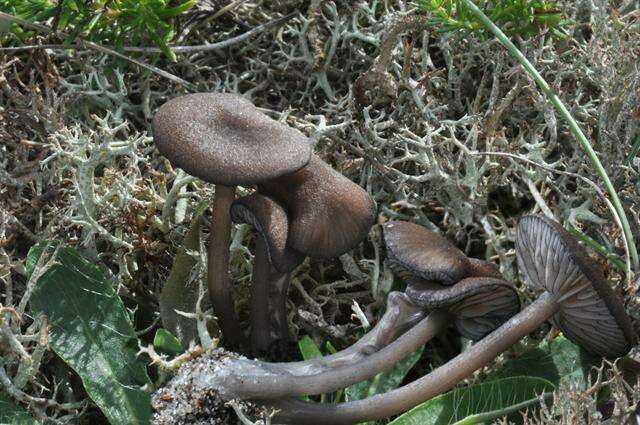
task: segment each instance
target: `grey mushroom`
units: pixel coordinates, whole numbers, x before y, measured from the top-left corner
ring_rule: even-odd
[[[290,230],[287,244],[292,248],[310,257],[324,259],[336,257],[352,249],[366,237],[375,220],[376,208],[375,203],[365,190],[333,169],[316,155],[312,155],[311,159],[305,167],[296,172],[261,183],[258,188],[259,192],[280,202],[288,212]]]
[[[498,268],[495,264],[486,261],[468,257],[447,239],[440,235],[414,223],[399,221],[390,221],[384,225],[384,235],[387,252],[387,260],[392,271],[408,283],[422,286],[431,284],[442,285],[452,285],[467,277],[491,277],[499,279],[503,278]]]
[[[446,289],[443,297],[432,296],[433,309],[428,312],[424,309],[417,309],[408,296],[393,292],[389,299],[391,311],[400,309],[414,311],[412,322],[419,317],[423,318],[392,342],[385,345],[379,345],[382,341],[374,337],[364,337],[370,340],[374,339],[378,341],[375,346],[369,346],[370,352],[357,351],[360,355],[357,359],[342,352],[322,361],[283,363],[273,363],[244,359],[230,359],[223,364],[217,375],[206,378],[216,383],[217,389],[225,398],[241,399],[266,398],[271,399],[328,393],[371,378],[411,354],[454,322],[467,335],[473,337],[483,337],[520,310],[518,296],[513,286],[503,281],[485,278],[470,278]],[[399,322],[394,320],[394,326],[406,326],[406,319]],[[406,313],[397,317],[407,317]],[[376,329],[375,334],[383,333]]]
[[[231,216],[234,222],[251,224],[261,237],[257,238],[252,276],[250,314],[252,347],[256,354],[264,353],[272,342],[288,339],[289,333],[286,311],[286,296],[290,281],[290,274],[304,259],[304,255],[287,246],[287,240],[289,232],[289,220],[286,212],[282,206],[274,200],[257,192],[236,200],[231,207]]]
[[[213,212],[211,238],[208,249],[208,287],[215,314],[224,337],[232,345],[240,345],[243,337],[235,311],[228,274],[230,226],[229,208],[234,199],[236,185],[250,186],[297,171],[308,163],[311,153],[311,146],[307,138],[300,132],[269,118],[248,101],[239,95],[218,93],[196,93],[174,98],[160,107],[153,119],[153,132],[155,143],[160,151],[174,166],[182,168],[188,173],[216,185]]]

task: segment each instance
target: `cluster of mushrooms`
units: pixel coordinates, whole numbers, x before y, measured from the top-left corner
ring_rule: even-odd
[[[350,347],[332,355],[307,361],[273,363],[232,355],[211,354],[195,361],[154,397],[154,407],[161,412],[174,402],[167,388],[179,385],[190,394],[214,394],[223,401],[246,400],[273,408],[278,412],[273,422],[300,424],[348,424],[389,417],[409,409],[449,389],[549,320],[571,340],[592,354],[609,357],[625,356],[635,340],[631,324],[620,298],[612,291],[601,270],[585,251],[558,223],[543,216],[526,216],[519,222],[516,238],[517,265],[528,285],[541,293],[533,303],[521,310],[518,294],[493,263],[469,258],[443,237],[414,223],[395,221],[384,223],[383,231],[388,263],[394,274],[407,284],[404,292],[390,292],[385,313],[374,328]],[[208,268],[209,293],[226,346],[242,347],[245,340],[235,313],[228,276],[230,222],[251,224],[258,232],[252,276],[249,341],[253,354],[264,352],[275,341],[289,338],[286,310],[286,296],[290,272],[306,258],[331,258],[343,254],[362,242],[376,219],[375,203],[366,192],[311,153],[311,144],[301,133],[271,119],[243,98],[229,94],[192,94],[172,100],[161,107],[152,124],[158,149],[177,167],[216,185]],[[399,388],[361,400],[332,404],[304,401],[299,397],[332,392],[372,377],[399,362],[451,325],[475,343],[456,357],[417,380]],[[235,189],[235,185],[257,187],[254,193],[235,200]]]

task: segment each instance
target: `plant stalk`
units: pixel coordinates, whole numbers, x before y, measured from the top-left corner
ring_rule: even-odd
[[[270,342],[269,292],[269,277],[270,267],[266,244],[262,237],[256,238],[256,251],[254,259],[252,274],[252,282],[250,290],[250,324],[251,326],[250,335],[252,350],[256,355],[266,352]]]
[[[420,307],[409,301],[405,294],[398,292],[391,292],[387,299],[387,308],[383,316],[373,328],[349,347],[328,356],[319,357],[311,360],[287,363],[293,367],[322,368],[326,369],[344,366],[362,361],[368,356],[391,344],[401,335],[425,317],[427,313]]]

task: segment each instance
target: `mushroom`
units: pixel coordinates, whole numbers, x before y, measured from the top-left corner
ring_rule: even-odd
[[[337,257],[352,249],[365,238],[374,222],[376,210],[375,203],[365,190],[333,169],[316,155],[312,155],[308,165],[296,172],[263,182],[258,187],[259,192],[280,202],[289,213],[289,235],[286,243],[292,248],[313,258],[324,259]]]
[[[258,186],[258,193],[234,205],[236,222],[249,222],[258,226],[267,245],[258,241],[252,289],[252,344],[256,353],[264,353],[272,342],[287,335],[286,310],[286,295],[290,273],[302,260],[303,256],[322,259],[339,256],[356,246],[366,237],[375,219],[375,203],[365,190],[334,170],[316,155],[312,155],[308,165],[296,172],[263,182]],[[276,307],[277,312],[272,318],[280,324],[278,331],[268,330],[267,311]],[[264,233],[268,226],[278,224],[278,235],[269,236]],[[269,288],[273,291],[270,297],[265,295]],[[280,264],[286,260],[288,264]]]
[[[451,285],[468,276],[502,278],[498,268],[492,263],[477,259],[469,258],[447,239],[415,223],[399,221],[392,221],[384,224],[384,235],[389,266],[394,273],[410,284],[424,285],[430,282],[442,285]]]
[[[497,328],[520,310],[520,303],[513,286],[502,279],[489,277],[472,277],[464,279],[452,286],[428,289],[414,285],[409,285],[405,293],[413,303],[429,311],[446,309],[451,315],[456,328],[463,337],[474,341],[478,341]]]
[[[182,168],[188,173],[216,185],[210,241],[208,251],[208,280],[209,294],[223,335],[231,345],[239,345],[243,338],[234,307],[228,273],[230,226],[229,208],[234,198],[236,185],[250,186],[294,172],[305,166],[310,159],[311,145],[306,137],[300,132],[269,118],[247,100],[237,95],[217,93],[197,93],[174,98],[159,108],[153,120],[153,134],[158,149],[175,166]]]
[[[300,255],[295,255],[296,266],[301,260],[300,254],[319,259],[332,258],[343,254],[353,248],[365,238],[375,220],[375,203],[365,190],[333,169],[316,155],[312,155],[308,164],[303,168],[293,173],[262,182],[258,187],[258,195],[243,204],[237,203],[238,211],[236,215],[239,221],[245,221],[242,215],[248,213],[248,207],[254,208],[252,222],[261,221],[256,215],[258,208],[265,208],[260,219],[279,222],[278,249],[289,254],[283,257],[290,261],[292,252]],[[286,287],[292,267],[288,268],[278,263],[280,256],[274,251],[270,256],[276,273],[269,279],[281,281],[281,290],[273,294],[280,299],[271,298],[271,304],[281,306],[280,315],[284,318]],[[264,328],[268,321],[253,318],[252,323],[259,332],[252,332],[254,347],[258,352],[264,351],[276,335],[257,328]],[[261,284],[253,291],[263,291],[274,287],[262,278],[267,275],[259,268],[253,271],[264,275],[259,278],[264,284],[254,280],[254,284]],[[266,311],[266,307],[258,307],[258,303],[265,302],[269,298],[254,292],[257,298],[252,298],[252,306],[258,311]],[[265,269],[269,267],[265,257],[264,247],[258,247],[262,252],[256,252],[256,262],[262,261]],[[272,250],[276,250],[276,246],[268,246]],[[282,324],[286,327],[286,321]]]
[[[621,299],[612,289],[604,277],[603,271],[589,256],[584,248],[556,222],[542,215],[532,215],[522,219],[518,228],[516,247],[518,265],[526,280],[533,289],[543,291],[543,295],[551,299],[546,303],[555,305],[555,310],[550,319],[570,340],[593,354],[605,357],[620,357],[628,352],[635,338],[630,319],[626,313]]]
[[[444,365],[415,381],[397,389],[361,400],[339,404],[319,404],[291,399],[265,400],[266,393],[260,402],[278,409],[277,422],[315,424],[321,423],[346,424],[384,418],[407,410],[451,388],[457,383],[488,363],[523,337],[550,319],[574,342],[593,354],[612,357],[625,355],[631,347],[634,338],[629,317],[625,313],[622,303],[605,281],[601,270],[589,258],[585,250],[557,223],[545,217],[536,215],[523,218],[518,227],[516,242],[516,250],[519,267],[529,285],[544,291],[534,302],[477,343]]]
[[[253,280],[251,287],[251,342],[255,353],[261,353],[268,349],[271,342],[286,339],[289,335],[286,312],[286,294],[289,286],[290,274],[304,259],[304,255],[294,250],[286,245],[289,228],[289,220],[286,212],[282,206],[274,200],[257,192],[238,199],[231,206],[231,217],[234,222],[251,224],[260,235],[256,242],[255,256],[252,274]]]

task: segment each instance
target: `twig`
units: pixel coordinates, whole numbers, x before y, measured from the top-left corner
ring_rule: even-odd
[[[224,49],[240,43],[255,35],[284,23],[295,17],[298,13],[293,13],[260,25],[240,35],[219,42],[208,44],[188,46],[169,46],[174,53],[187,53],[204,52]],[[80,39],[80,43],[67,45],[59,44],[50,44],[34,45],[11,47],[1,47],[0,52],[17,52],[26,50],[43,49],[70,49],[74,50],[86,48],[90,48],[120,57],[152,70],[156,70],[167,74],[173,78],[180,80],[181,84],[193,86],[192,84],[160,69],[125,56],[109,47],[103,46],[86,40]],[[125,46],[120,49],[125,52],[148,54],[153,54],[162,53],[161,49],[154,47],[145,47]],[[7,14],[0,12],[0,18]],[[19,18],[15,18],[22,22]]]
[[[540,208],[543,213],[549,218],[554,219],[554,215],[542,197],[540,193],[537,189],[533,181],[529,178],[525,178],[525,181],[530,192],[537,204]]]
[[[52,253],[48,254],[48,250],[51,245],[47,244],[37,262],[26,285],[26,288],[18,306],[17,311],[19,315],[24,314],[27,304],[36,285],[41,277],[50,270],[53,266],[57,264],[57,257],[60,247],[60,245],[55,246]]]
[[[8,375],[6,374],[2,358],[0,358],[0,385],[6,392],[9,395],[16,400],[23,403],[28,404],[44,405],[46,407],[50,407],[62,410],[76,410],[81,408],[86,404],[84,401],[72,403],[59,403],[54,400],[47,399],[39,397],[34,397],[16,388],[12,383]]]
[[[153,72],[176,83],[183,85],[188,88],[195,89],[195,85],[164,70],[129,57],[112,49],[84,39],[78,38],[81,43],[74,46],[70,46],[67,48],[75,48],[82,47],[102,52],[128,61]],[[0,11],[0,19],[6,20],[36,31],[49,34],[53,32],[52,28],[38,24],[33,23],[6,13]],[[62,35],[66,35],[65,33],[61,33]],[[5,49],[0,49],[1,51]]]

